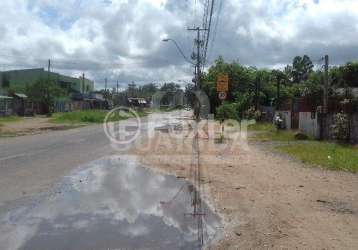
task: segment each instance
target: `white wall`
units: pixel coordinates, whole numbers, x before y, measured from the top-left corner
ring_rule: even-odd
[[[320,133],[318,123],[317,112],[312,120],[312,113],[310,112],[300,112],[299,115],[299,130],[308,135],[313,136],[316,138],[318,138]]]

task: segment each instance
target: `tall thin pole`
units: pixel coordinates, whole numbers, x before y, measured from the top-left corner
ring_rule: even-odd
[[[84,93],[85,89],[85,73],[83,73],[82,76],[82,93]]]
[[[117,80],[116,92],[118,95],[119,91],[119,81]]]
[[[105,91],[104,96],[105,94],[105,100],[107,100],[107,78],[105,78]]]
[[[196,65],[197,69],[197,88],[200,88],[201,84],[200,83],[201,67],[200,69],[201,64],[200,47],[201,42],[200,39],[200,29],[198,26],[197,31],[197,42],[196,40],[197,46],[197,67]]]
[[[323,139],[325,135],[324,131],[326,126],[326,116],[328,112],[328,94],[329,80],[329,76],[328,72],[329,68],[329,56],[327,55],[326,54],[324,58],[325,62],[325,70],[324,77],[323,96],[323,103],[322,114],[320,114],[319,119],[320,129],[319,133],[319,137],[321,140]]]
[[[276,106],[276,110],[280,109],[279,108],[280,102],[280,89],[281,77],[279,76],[277,76],[277,97]]]
[[[259,108],[259,91],[261,79],[261,77],[258,77],[255,82],[255,110],[257,111]]]
[[[329,56],[327,55],[325,55],[325,72],[324,87],[324,91],[323,108],[323,112],[325,115],[328,111],[328,97],[329,79],[329,72],[328,74],[329,68]]]
[[[194,181],[196,188],[194,191],[194,211],[193,213],[194,217],[197,217],[198,229],[198,241],[202,247],[204,241],[203,228],[203,217],[202,202],[200,194],[201,190],[201,167],[200,160],[199,145],[198,141],[199,137],[199,134],[197,130],[198,126],[195,126],[195,133],[193,149],[196,156],[196,161],[197,168],[194,174]],[[203,29],[198,27],[191,29],[187,29],[190,31],[197,31],[197,37],[195,41],[197,48],[196,56],[195,75],[196,80],[195,83],[195,90],[199,90],[201,86],[201,64],[202,60],[200,50],[202,43],[200,39],[200,32],[208,29]],[[200,118],[200,104],[199,99],[195,98],[194,106],[194,110],[196,121],[198,122]]]
[[[205,31],[208,29],[202,28],[197,27],[195,28],[188,28],[188,31],[196,31],[197,33],[197,38],[195,39],[195,43],[197,47],[196,57],[195,74],[195,80],[196,78],[195,84],[195,88],[196,90],[200,89],[201,85],[200,80],[201,82],[201,64],[202,60],[200,52],[200,48],[202,44],[202,42],[200,39],[200,33],[201,31]],[[200,117],[200,102],[199,102],[196,97],[194,105],[194,112],[196,120],[198,121]]]

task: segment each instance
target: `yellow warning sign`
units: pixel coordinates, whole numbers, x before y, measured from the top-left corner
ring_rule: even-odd
[[[229,88],[229,79],[228,75],[223,74],[219,74],[221,75],[218,75],[217,82],[217,92],[228,92]]]

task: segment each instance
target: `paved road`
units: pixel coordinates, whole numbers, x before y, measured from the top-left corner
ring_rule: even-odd
[[[110,145],[101,125],[90,126],[66,131],[58,131],[35,135],[4,139],[0,139],[0,204],[6,202],[15,200],[25,196],[31,196],[45,190],[57,181],[63,176],[69,173],[74,168],[80,165],[103,156],[113,154],[114,151]]]
[[[123,151],[119,152],[112,147],[109,140],[105,134],[102,125],[94,125],[90,126],[64,131],[55,131],[47,133],[35,135],[12,138],[0,139],[0,210],[3,205],[8,204],[21,198],[33,196],[48,189],[53,185],[60,181],[63,176],[70,174],[71,171],[81,165],[102,157],[117,154],[123,154]],[[180,116],[178,112],[154,114],[146,118],[142,119],[142,124],[140,138],[144,136],[146,131],[160,125],[170,117]],[[133,120],[121,121],[127,124],[133,123]]]

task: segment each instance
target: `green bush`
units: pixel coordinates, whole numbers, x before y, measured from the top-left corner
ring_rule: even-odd
[[[216,109],[216,118],[220,120],[231,119],[238,120],[238,115],[235,103],[224,103]]]
[[[78,111],[63,113],[58,113],[54,114],[52,121],[56,123],[102,123],[107,115],[107,111],[101,110],[86,110],[84,111]],[[110,117],[109,121],[114,121],[126,119],[131,116],[126,115],[128,114],[115,113]]]
[[[334,138],[340,140],[347,140],[349,137],[349,122],[348,115],[343,113],[337,113],[336,115],[335,113],[334,120],[335,124],[333,125],[332,126],[332,130]]]

